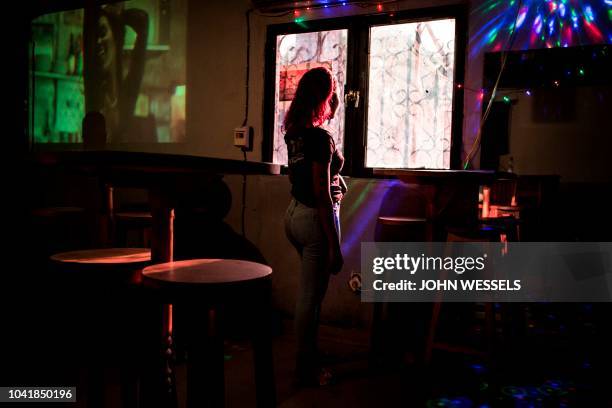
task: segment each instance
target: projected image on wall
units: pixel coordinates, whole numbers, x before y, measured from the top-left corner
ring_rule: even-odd
[[[132,0],[83,9],[72,10],[42,15],[33,20],[31,26],[30,97],[30,132],[35,143],[79,143],[83,142],[82,121],[87,113],[98,112],[104,117],[106,144],[180,142],[185,139],[185,46],[186,0]]]

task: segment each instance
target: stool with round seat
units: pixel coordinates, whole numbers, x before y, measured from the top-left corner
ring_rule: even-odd
[[[140,270],[151,262],[151,250],[146,248],[105,248],[64,252],[50,256],[54,278],[57,284],[58,302],[62,302],[67,314],[74,323],[70,337],[76,338],[75,345],[69,349],[75,353],[77,361],[85,361],[89,376],[87,397],[89,406],[103,406],[104,398],[104,368],[117,363],[121,366],[122,384],[122,399],[124,404],[133,405],[136,400],[136,373],[138,364],[136,359],[139,345],[139,292]]]
[[[457,227],[447,226],[447,241],[450,249],[453,243],[486,242],[503,242],[502,251],[508,251],[508,241],[515,241],[518,236],[517,229],[518,221],[512,217],[481,219],[477,225]],[[496,303],[488,302],[475,304],[482,306],[485,328],[485,336],[487,343],[486,351],[475,348],[436,340],[442,307],[442,303],[439,301],[434,303],[425,352],[425,362],[429,364],[434,349],[439,349],[451,352],[459,352],[487,358],[491,358],[495,341]],[[502,305],[499,310],[506,321],[508,316],[516,317],[519,313],[511,306]]]
[[[151,250],[147,248],[103,248],[101,249],[91,249],[72,251],[55,254],[50,257],[52,261],[66,265],[80,265],[80,267],[93,267],[97,265],[113,265],[116,267],[126,266],[129,270],[133,266],[141,264],[145,264],[151,260]]]
[[[448,249],[455,243],[484,242],[499,242],[505,239],[505,230],[501,227],[497,225],[479,224],[471,226],[447,226],[447,235]],[[424,361],[427,365],[431,360],[432,354],[434,349],[438,349],[450,352],[457,352],[484,357],[490,356],[490,350],[483,351],[476,348],[447,342],[438,341],[436,337],[442,309],[442,302],[438,301],[433,303],[432,315],[426,342]],[[484,314],[486,337],[489,346],[492,343],[494,334],[495,311],[492,303],[488,302],[484,304]]]
[[[377,220],[378,225],[382,227],[382,230],[378,233],[377,241],[414,241],[419,237],[424,237],[426,235],[427,219],[422,217],[400,216],[379,216]]]
[[[140,270],[151,262],[151,250],[147,248],[105,248],[101,249],[92,249],[64,252],[52,255],[50,259],[59,278],[69,287],[78,285],[80,289],[90,289],[118,291],[126,289],[133,289],[133,285],[139,284],[140,278]]]
[[[409,313],[422,315],[422,305],[379,302],[373,303],[370,339],[370,362],[375,366],[398,363],[403,359],[399,358],[405,351],[406,341],[414,337],[410,332],[415,327],[409,327],[405,322],[406,317]],[[385,215],[378,217],[375,235],[376,242],[414,242],[425,241],[428,235],[428,228],[431,227],[426,218],[422,217],[406,215]]]
[[[189,311],[187,335],[187,407],[206,406],[220,407],[224,405],[224,369],[223,340],[218,320],[223,311],[224,306],[232,303],[244,306],[246,323],[251,328],[254,357],[257,407],[270,407],[275,405],[275,390],[273,372],[271,335],[270,331],[271,277],[272,270],[269,266],[249,261],[218,259],[193,259],[153,265],[145,268],[142,273],[144,286],[157,294],[157,299],[163,303],[171,304],[180,310]]]

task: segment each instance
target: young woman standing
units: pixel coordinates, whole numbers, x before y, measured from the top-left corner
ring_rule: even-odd
[[[296,371],[298,383],[309,385],[327,385],[331,380],[331,374],[321,367],[317,354],[317,331],[321,306],[327,287],[330,274],[337,274],[344,264],[340,247],[339,214],[339,203],[344,192],[339,174],[344,162],[342,154],[337,148],[331,134],[321,126],[334,116],[339,103],[332,74],[327,68],[319,67],[308,71],[301,78],[284,122],[285,140],[288,150],[289,175],[292,186],[292,199],[285,216],[285,226],[287,237],[296,248],[301,258],[301,277],[295,313],[295,326],[297,341],[297,354]]]

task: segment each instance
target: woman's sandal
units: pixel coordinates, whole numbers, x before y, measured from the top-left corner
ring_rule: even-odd
[[[319,377],[319,381],[318,385],[321,386],[326,386],[330,385],[334,383],[336,378],[335,377],[333,373],[328,369],[323,368],[320,370]]]
[[[321,387],[330,385],[335,383],[335,377],[330,370],[325,368],[321,368],[318,373],[314,373],[313,375],[305,377],[299,377],[296,381],[296,386],[313,387]]]
[[[355,293],[356,294],[360,294],[361,290],[362,283],[361,282],[361,274],[357,272],[351,272],[350,277],[347,283],[351,291]]]

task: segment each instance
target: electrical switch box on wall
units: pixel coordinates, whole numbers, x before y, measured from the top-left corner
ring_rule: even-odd
[[[249,126],[247,127],[234,128],[234,146],[238,147],[246,151],[252,151],[253,128]]]

